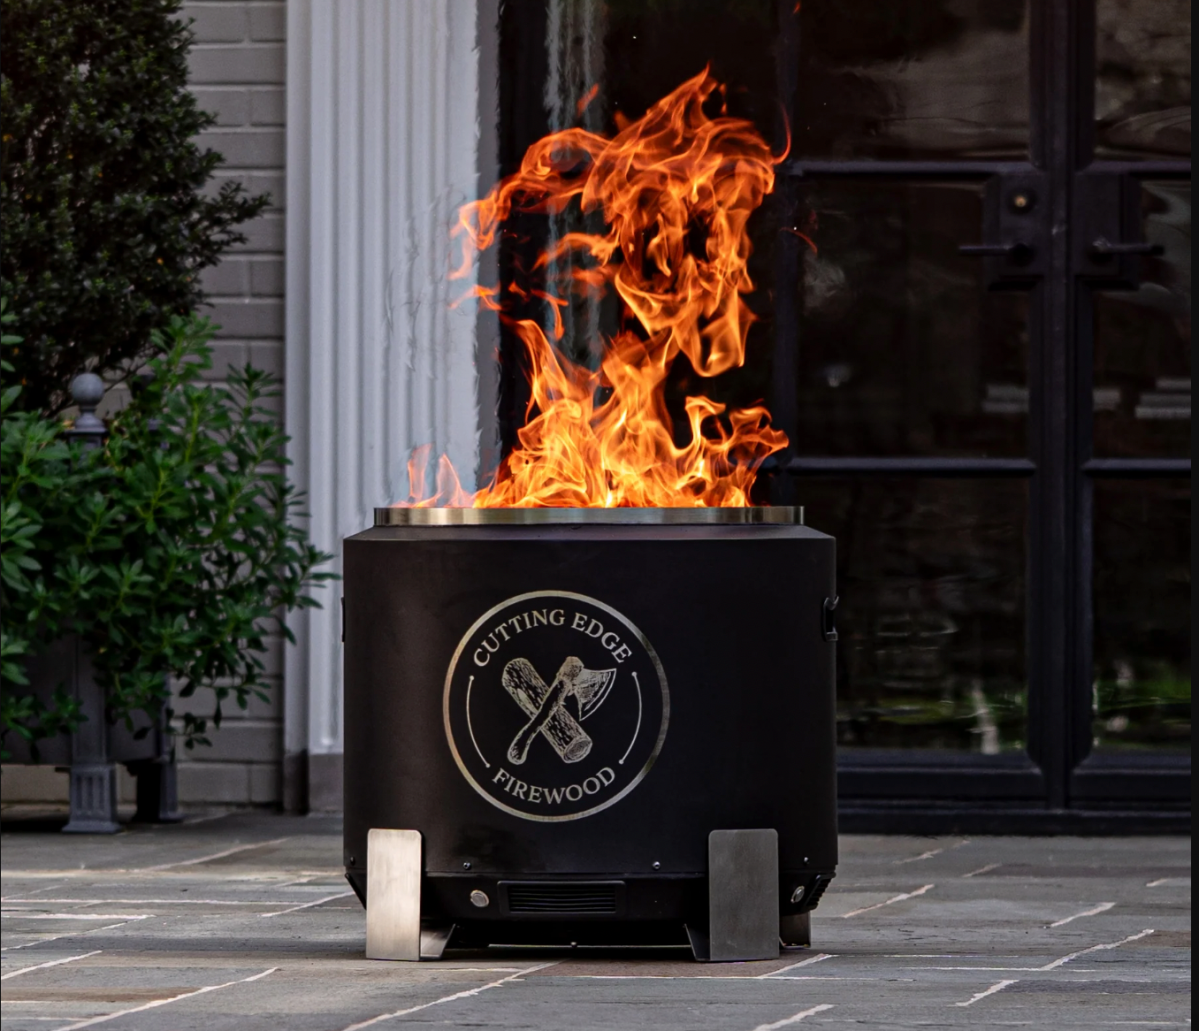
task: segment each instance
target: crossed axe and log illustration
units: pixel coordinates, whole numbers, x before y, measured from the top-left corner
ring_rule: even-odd
[[[593,671],[586,669],[580,659],[570,655],[561,665],[551,685],[547,686],[528,659],[519,658],[508,661],[502,675],[502,684],[529,718],[510,744],[507,756],[513,764],[524,764],[533,740],[540,732],[565,763],[582,760],[591,750],[594,741],[579,724],[599,708],[609,693],[616,677],[616,670]],[[577,719],[565,707],[568,698],[574,701]]]

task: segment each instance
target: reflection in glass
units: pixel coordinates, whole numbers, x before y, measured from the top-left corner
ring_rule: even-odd
[[[812,527],[837,537],[838,576],[838,736],[841,747],[946,749],[991,754],[1022,748],[1025,731],[1025,587],[1027,486],[1022,480],[831,480],[800,480],[796,491]]]
[[[780,145],[785,137],[780,111],[788,114],[796,157],[817,159],[954,157],[1021,158],[1028,154],[1029,96],[1029,1],[1023,0],[763,0],[524,0],[501,6],[506,48],[519,62],[508,74],[545,79],[545,108],[551,119],[571,118],[594,86],[599,88],[592,101],[608,119],[618,111],[635,118],[660,97],[707,66],[727,86],[730,112],[748,117]],[[532,49],[539,38],[549,41],[545,57]]]
[[[1099,480],[1094,483],[1094,737],[1096,747],[1103,750],[1160,750],[1189,752],[1191,737],[1190,616],[1190,489],[1188,480],[1114,481]]]
[[[959,244],[977,239],[982,219],[982,186],[966,183],[916,183],[841,181],[799,187],[798,209],[812,212],[811,235],[819,251],[806,250],[801,271],[798,342],[798,429],[794,443],[798,454],[818,456],[1022,456],[1027,454],[1027,295],[985,290],[982,262],[958,254]]]
[[[1101,456],[1154,457],[1186,456],[1190,454],[1191,407],[1191,183],[1148,181],[1141,187],[1145,240],[1163,247],[1163,256],[1143,259],[1143,280],[1137,291],[1099,293],[1095,299],[1094,358],[1095,407],[1094,422],[1094,452]]]
[[[1096,154],[1100,158],[1141,159],[1191,158],[1191,0],[1097,0]]]
[[[529,145],[551,132],[575,127],[610,135],[707,67],[726,89],[711,99],[708,115],[725,114],[750,121],[778,154],[784,151],[787,135],[779,97],[779,3],[775,0],[524,0],[500,5],[500,165],[505,172],[515,170]],[[772,194],[752,216],[749,228],[754,244],[749,268],[755,288],[746,298],[758,319],[750,329],[747,364],[701,384],[687,362],[677,362],[667,383],[666,404],[680,435],[686,430],[685,398],[700,392],[732,407],[753,406],[769,396],[774,255],[778,221],[777,198]],[[529,306],[549,332],[560,318],[564,334],[559,346],[573,361],[597,368],[605,341],[621,329],[621,306],[614,290],[599,298],[591,291],[572,292],[565,307]],[[598,231],[604,222],[600,211],[583,216],[575,203],[563,212],[539,212],[510,219],[498,259],[509,269],[535,267],[540,255],[573,231]],[[499,407],[508,447],[526,418],[527,395],[522,374],[523,349],[509,325],[497,330],[506,383]],[[545,273],[550,277],[563,269],[551,262]]]
[[[728,88],[724,98],[730,114],[752,120],[763,135],[781,146],[786,140],[779,104],[779,64],[784,46],[779,37],[779,0],[546,0],[552,22],[556,8],[595,7],[599,12],[595,20],[604,41],[603,75],[592,81],[599,87],[594,101],[611,121],[618,113],[634,119],[681,83],[708,68]],[[538,6],[526,1],[509,7]],[[547,85],[547,99],[553,84]]]
[[[804,0],[793,5],[790,23],[784,15],[783,35],[796,57],[792,103],[795,153],[800,158],[839,158],[1025,157],[1028,149],[1029,95],[1028,4],[1026,0]]]

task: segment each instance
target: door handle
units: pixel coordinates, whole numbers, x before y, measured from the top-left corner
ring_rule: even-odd
[[[1101,236],[1092,242],[1090,249],[1093,260],[1102,261],[1110,260],[1112,256],[1125,255],[1161,256],[1164,252],[1163,245],[1144,242],[1124,243],[1114,243]]]
[[[958,249],[960,254],[967,256],[1005,258],[1014,264],[1021,265],[1030,264],[1035,254],[1035,250],[1030,244],[1020,241],[1010,243],[961,245]]]
[[[983,259],[979,277],[986,290],[1026,290],[1046,272],[1044,256],[1048,253],[1047,209],[1037,201],[1048,193],[1045,175],[1040,172],[1006,172],[990,176],[986,182],[982,198],[980,242],[959,245],[958,253],[967,257]]]
[[[822,636],[825,641],[834,642],[839,640],[836,624],[836,610],[839,603],[839,595],[831,598],[826,597],[823,602],[822,621]]]

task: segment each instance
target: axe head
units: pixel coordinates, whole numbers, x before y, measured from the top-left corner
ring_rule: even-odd
[[[584,669],[574,678],[570,694],[578,707],[578,717],[580,721],[587,719],[605,700],[616,679],[616,670],[593,671]]]

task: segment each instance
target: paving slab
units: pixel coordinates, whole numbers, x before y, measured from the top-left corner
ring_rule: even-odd
[[[417,1027],[608,1031],[643,1028],[764,1031],[786,1028],[1079,1028],[1183,1027],[1190,1025],[1190,840],[1179,838],[926,838],[843,836],[840,873],[813,917],[814,945],[763,963],[696,964],[682,948],[452,950],[443,961],[405,965],[364,959],[365,915],[342,877],[340,823],[337,818],[213,812],[173,826],[142,827],[109,837],[60,835],[53,818],[30,822],[7,810],[0,836],[0,988],[2,1031],[293,1029],[323,1031]]]

